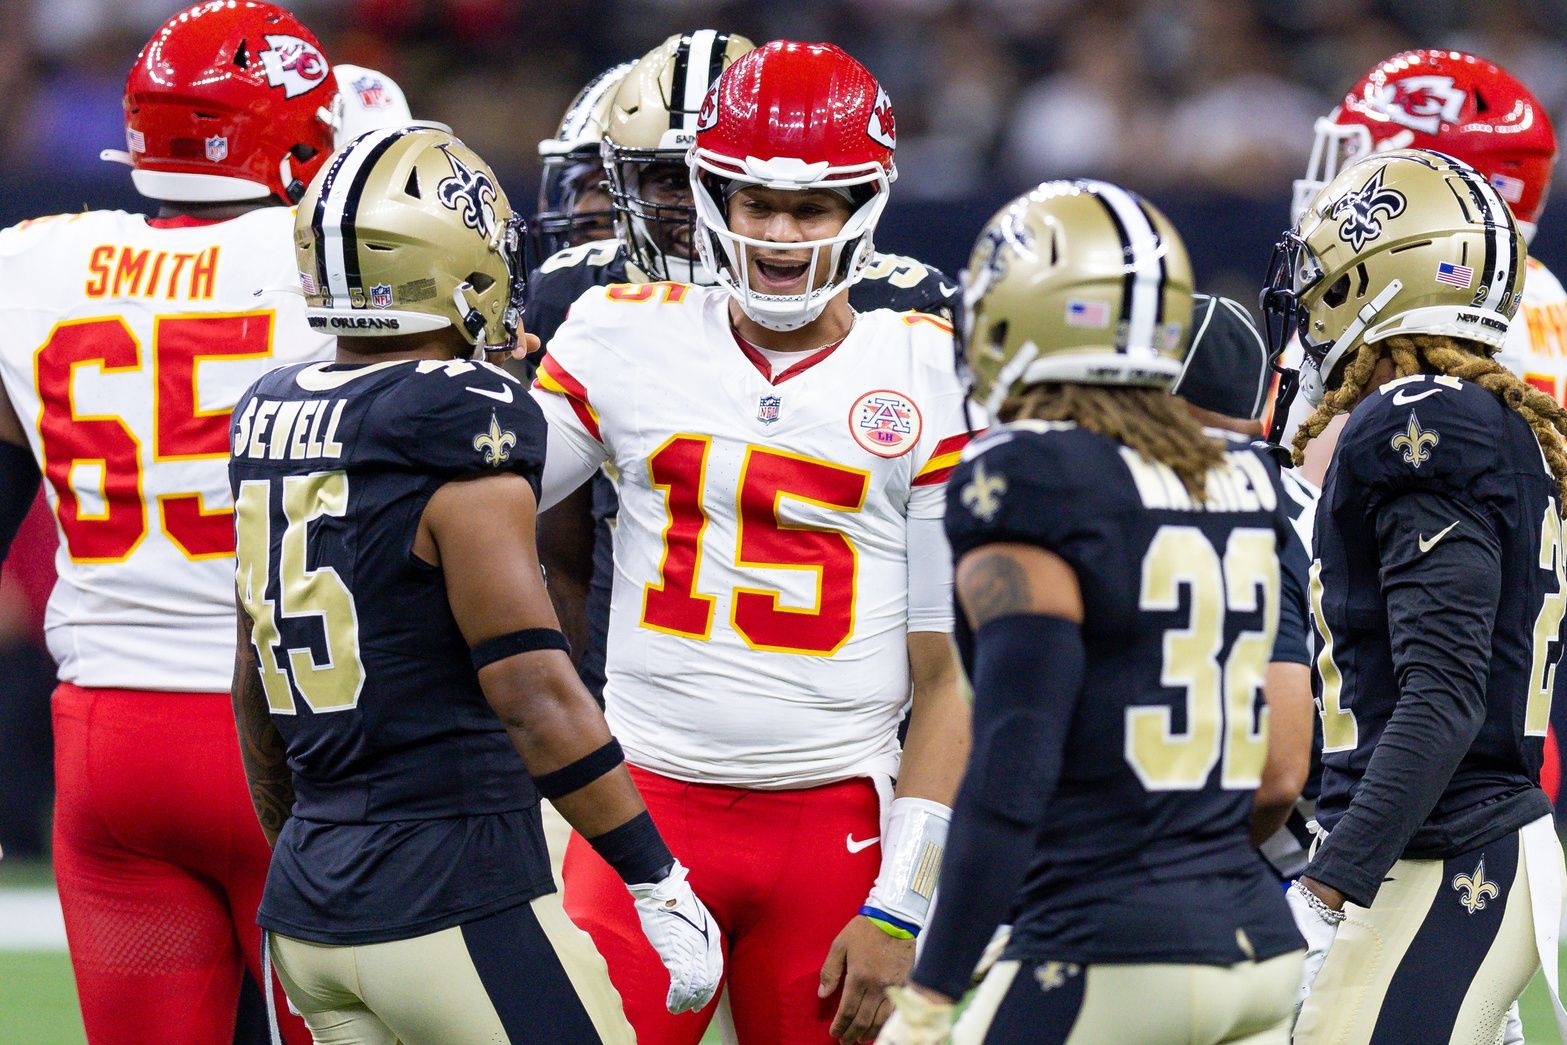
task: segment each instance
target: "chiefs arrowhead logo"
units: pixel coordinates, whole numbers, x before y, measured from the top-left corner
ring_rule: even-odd
[[[1426,75],[1410,77],[1376,88],[1370,100],[1395,123],[1421,133],[1437,134],[1443,122],[1452,123],[1459,119],[1468,93],[1457,87],[1451,76]]]
[[[330,70],[327,60],[314,45],[295,36],[283,34],[271,34],[264,37],[270,49],[259,53],[268,83],[274,88],[281,87],[289,99],[311,91],[322,83]]]
[[[709,130],[718,123],[719,101],[719,82],[715,81],[710,88],[699,111],[696,123],[696,132],[700,133]]]
[[[890,149],[895,149],[896,132],[894,115],[890,100],[884,89],[878,87],[877,95],[868,121],[867,134],[874,141]]]

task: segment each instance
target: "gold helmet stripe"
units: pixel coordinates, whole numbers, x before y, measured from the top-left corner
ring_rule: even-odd
[[[338,158],[323,185],[312,222],[312,230],[316,238],[318,266],[324,269],[327,290],[331,297],[350,301],[352,289],[362,290],[359,267],[357,234],[355,224],[359,202],[370,174],[379,158],[399,139],[412,131],[413,127],[398,127],[370,132],[351,143]]]
[[[1161,240],[1146,212],[1135,197],[1117,186],[1099,181],[1085,180],[1078,183],[1104,205],[1120,239],[1127,267],[1121,319],[1128,324],[1124,353],[1138,355],[1159,353],[1155,344],[1156,329],[1161,317],[1166,276]]]

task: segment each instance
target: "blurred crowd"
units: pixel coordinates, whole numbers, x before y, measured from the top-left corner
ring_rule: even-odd
[[[922,256],[956,269],[974,230],[995,204],[1045,177],[1099,176],[1142,190],[1160,202],[1186,235],[1201,279],[1211,288],[1249,298],[1287,209],[1290,181],[1303,173],[1316,118],[1327,113],[1349,85],[1381,58],[1411,46],[1452,46],[1498,61],[1530,86],[1561,125],[1567,118],[1567,0],[1429,0],[1421,4],[1383,0],[501,0],[296,0],[290,5],[316,31],[333,61],[373,66],[400,81],[416,116],[446,122],[495,167],[515,199],[531,201],[538,173],[535,143],[551,135],[568,100],[598,70],[639,55],[673,32],[705,26],[742,33],[754,39],[832,40],[864,62],[888,89],[898,115],[898,184],[888,240],[898,250],[897,210],[904,208]],[[179,0],[0,0],[0,223],[71,206],[135,205],[123,167],[101,163],[100,149],[125,147],[120,92],[134,56],[149,34],[179,6]],[[40,618],[54,540],[46,513],[38,511],[0,582],[0,844],[11,856],[36,854],[46,843],[49,767],[47,704],[52,668],[42,650]],[[1535,251],[1552,264],[1566,237],[1544,228]]]
[[[640,54],[672,31],[709,25],[758,39],[833,39],[865,62],[888,88],[899,116],[900,195],[906,199],[1005,196],[1043,176],[1100,175],[1155,193],[1163,186],[1205,184],[1244,194],[1273,194],[1300,170],[1310,146],[1312,123],[1357,76],[1390,52],[1416,45],[1460,47],[1500,62],[1530,85],[1559,119],[1567,110],[1567,0],[1432,0],[1422,4],[1352,0],[799,0],[766,4],[734,0],[299,0],[292,6],[319,34],[333,59],[377,67],[401,81],[418,115],[449,122],[517,188],[534,184],[534,142],[550,133],[568,99],[596,71]],[[176,6],[169,0],[0,0],[0,141],[0,170],[96,166],[98,149],[119,145],[119,90],[131,58],[146,36]]]

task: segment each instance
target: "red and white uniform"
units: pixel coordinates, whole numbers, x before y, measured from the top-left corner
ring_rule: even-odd
[[[1567,405],[1567,290],[1543,264],[1531,257],[1527,262],[1522,304],[1510,326],[1506,344],[1497,356],[1498,360],[1531,384]]]
[[[101,211],[35,220],[0,233],[0,377],[44,471],[46,495],[59,527],[58,579],[47,608],[46,635],[63,680],[80,686],[203,692],[226,691],[232,678],[234,635],[232,508],[227,477],[228,415],[239,395],[260,375],[281,364],[331,355],[332,339],[312,332],[306,323],[292,255],[292,211],[267,206],[229,221],[158,228],[141,215]]]
[[[742,1040],[824,1041],[837,998],[816,999],[816,977],[832,939],[859,907],[877,874],[881,825],[872,779],[897,774],[897,727],[910,698],[907,633],[951,630],[950,597],[930,598],[927,573],[950,578],[946,549],[921,557],[918,534],[940,531],[946,478],[969,437],[947,324],[921,313],[862,313],[840,344],[778,360],[738,341],[729,320],[730,295],[721,289],[654,283],[594,288],[577,301],[540,367],[534,393],[552,427],[543,501],[546,507],[601,464],[617,478],[620,497],[605,697],[608,717],[652,812],[730,940],[731,1006]],[[603,951],[641,1041],[663,1045],[699,1040],[707,1016],[663,1014],[658,961],[640,936],[627,894],[610,869],[575,837],[565,865],[566,908]]]
[[[271,855],[248,800],[228,694],[234,660],[234,536],[227,473],[229,412],[240,394],[267,369],[298,360],[330,357],[333,341],[309,330],[292,255],[292,211],[277,205],[222,222],[160,221],[120,212],[92,212],[37,220],[0,232],[0,378],[40,463],[60,540],[45,630],[62,679],[53,701],[56,792],[54,862],[86,1030],[93,1042],[227,1042],[234,1033],[235,1006],[245,968],[260,983],[260,939],[254,916]],[[283,1010],[280,1029],[290,1043],[310,1040],[304,1025]]]
[[[836,349],[809,354],[776,374],[761,353],[740,345],[730,327],[728,294],[679,283],[598,288],[579,299],[541,366],[535,393],[557,437],[586,464],[607,463],[617,477],[620,499],[605,697],[610,724],[632,763],[676,779],[764,789],[804,787],[859,776],[896,775],[897,727],[909,697],[907,631],[950,631],[950,619],[909,621],[907,519],[939,520],[944,510],[944,481],[968,437],[947,325],[922,313],[863,313]]]

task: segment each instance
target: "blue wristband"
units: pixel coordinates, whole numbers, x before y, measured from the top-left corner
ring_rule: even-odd
[[[857,913],[867,918],[890,936],[899,939],[912,939],[918,936],[921,927],[903,920],[870,905],[862,905]]]

